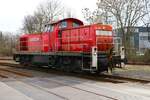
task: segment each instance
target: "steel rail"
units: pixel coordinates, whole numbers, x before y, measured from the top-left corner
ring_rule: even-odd
[[[34,70],[43,71],[43,72],[55,74],[60,75],[66,75],[78,77],[82,78],[89,79],[97,81],[102,81],[107,82],[118,83],[133,82],[148,83],[150,83],[150,80],[135,78],[128,77],[124,76],[113,75],[103,74],[96,74],[84,73],[80,73],[80,71],[77,75],[77,73],[71,73],[65,72],[58,70],[48,68],[42,67],[37,68],[33,67],[31,69],[31,67],[28,69]],[[0,61],[0,65],[14,67],[19,68],[17,67],[21,68],[21,65],[15,64],[5,63],[1,63]],[[49,69],[51,70],[46,70]],[[19,73],[21,72],[16,72]],[[28,76],[31,77],[33,76]]]
[[[29,74],[18,70],[19,71],[16,70],[3,68],[0,68],[0,71],[3,71],[11,73],[22,76],[29,77],[33,77],[33,76]]]
[[[70,87],[74,89],[86,92],[97,95],[98,96],[104,97],[108,99],[114,100],[118,100],[118,99],[105,95],[98,93],[93,92],[88,90],[83,89],[73,86],[60,82],[49,79],[47,80],[53,82],[54,82],[61,85]]]
[[[7,78],[9,77],[1,74],[0,73],[0,77],[3,78]]]
[[[44,91],[48,93],[52,94],[60,98],[65,100],[69,100],[69,99],[63,96],[59,95],[55,93],[45,89],[39,86],[31,84],[32,83],[26,83],[34,87]]]

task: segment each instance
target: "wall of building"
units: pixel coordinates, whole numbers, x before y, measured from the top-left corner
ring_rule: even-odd
[[[144,50],[150,49],[150,27],[136,27],[132,28],[133,30],[133,32],[130,38],[130,41],[133,47],[137,52],[143,53],[146,51]],[[115,35],[121,37],[122,39],[122,35],[120,31],[119,33],[119,29],[115,29]]]

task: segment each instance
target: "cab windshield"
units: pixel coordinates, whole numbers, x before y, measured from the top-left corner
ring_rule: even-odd
[[[48,32],[52,32],[54,28],[54,26],[50,24],[46,24],[48,25],[45,25],[45,30],[43,31]]]
[[[59,28],[62,29],[63,28],[67,28],[67,23],[68,22],[65,21],[61,22]]]
[[[74,22],[73,23],[73,27],[79,27],[80,25],[78,23]]]

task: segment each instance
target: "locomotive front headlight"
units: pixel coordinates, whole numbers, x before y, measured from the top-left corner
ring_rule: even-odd
[[[97,55],[97,52],[94,52],[94,55]]]

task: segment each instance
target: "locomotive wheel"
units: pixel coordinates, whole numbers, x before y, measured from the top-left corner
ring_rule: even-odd
[[[71,72],[81,72],[82,65],[82,61],[80,59],[76,58],[72,58],[70,66],[71,68]]]
[[[62,60],[62,64],[61,69],[65,72],[71,72],[71,61],[72,59],[68,57],[64,57]]]
[[[82,63],[81,62],[79,59],[72,57],[64,57],[62,60],[62,64],[61,62],[62,66],[61,64],[61,69],[66,72],[74,72],[81,71],[81,67],[80,69]]]

